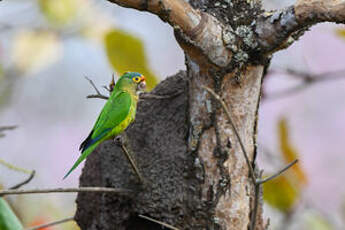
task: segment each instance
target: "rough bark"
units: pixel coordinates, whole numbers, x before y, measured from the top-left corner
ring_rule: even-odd
[[[253,160],[255,151],[256,141],[256,133],[257,113],[261,87],[261,81],[263,66],[248,66],[241,73],[241,82],[240,84],[232,74],[221,76],[216,80],[211,80],[217,72],[210,76],[205,70],[201,69],[200,70],[195,63],[187,66],[190,80],[190,94],[189,98],[190,110],[189,150],[196,156],[196,162],[200,162],[199,167],[203,169],[201,193],[200,199],[209,202],[212,208],[212,219],[218,225],[220,229],[247,229],[250,222],[250,215],[252,208],[253,190],[253,186],[252,182],[248,176],[248,167],[246,163],[238,141],[232,129],[224,112],[206,91],[200,90],[200,85],[204,85],[216,89],[223,99],[231,109],[233,119],[243,141],[249,158]],[[261,219],[259,217],[257,229],[260,229]]]

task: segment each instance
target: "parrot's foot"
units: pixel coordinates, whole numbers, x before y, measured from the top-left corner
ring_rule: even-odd
[[[139,97],[140,97],[140,99],[168,99],[173,98],[177,96],[178,96],[184,92],[185,91],[182,90],[175,92],[171,94],[165,95],[158,95],[150,93],[141,93]]]
[[[125,146],[124,143],[123,137],[120,135],[119,135],[114,138],[114,143],[120,147],[121,147],[125,155],[131,166],[133,170],[137,176],[141,183],[141,184],[145,184],[145,180],[144,179],[139,171],[139,170],[134,161],[134,160],[129,152]]]
[[[123,142],[123,137],[120,135],[119,135],[114,138],[114,142],[117,146],[122,147],[124,145]]]

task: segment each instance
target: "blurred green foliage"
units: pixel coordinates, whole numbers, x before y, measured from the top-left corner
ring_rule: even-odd
[[[264,189],[263,197],[266,202],[271,206],[285,213],[291,212],[299,199],[301,193],[304,186],[307,182],[307,178],[303,170],[300,165],[300,162],[291,167],[287,172],[277,178],[267,182],[263,186],[263,191]],[[278,127],[279,145],[282,158],[285,164],[287,164],[298,158],[299,154],[295,148],[292,144],[289,137],[289,132],[287,122],[285,118],[281,118],[278,123]]]
[[[47,20],[54,25],[62,26],[68,23],[72,19],[76,17],[78,4],[77,6],[77,0],[57,0],[59,1],[53,0],[39,0],[38,3],[41,10],[41,11]]]
[[[157,84],[158,80],[156,76],[152,72],[148,66],[147,60],[145,56],[144,49],[142,42],[137,38],[131,35],[120,30],[115,29],[108,32],[105,36],[105,46],[107,55],[109,60],[111,64],[118,73],[122,75],[125,71],[134,71],[143,74],[146,78],[148,90],[150,90]]]
[[[279,131],[278,136],[279,134],[280,148],[282,154],[283,160],[284,158],[285,163],[289,163],[293,161],[298,158],[298,153],[296,149],[292,144],[289,137],[289,132],[287,122],[285,118],[281,118],[278,124]],[[295,175],[298,183],[299,184],[304,186],[307,182],[307,178],[304,172],[301,167],[301,163],[300,162],[296,164],[290,169]]]
[[[23,227],[21,223],[8,204],[1,196],[0,198],[0,230],[19,230],[23,229]]]
[[[337,29],[336,32],[337,35],[342,38],[345,39],[345,29]]]
[[[263,184],[263,197],[266,202],[271,206],[285,213],[289,213],[293,208],[295,204],[299,197],[300,193],[298,189],[297,189],[286,175],[282,175],[277,178],[267,182]]]

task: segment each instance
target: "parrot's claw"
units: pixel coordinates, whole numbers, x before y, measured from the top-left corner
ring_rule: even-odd
[[[114,143],[119,146],[121,146],[119,147],[123,146],[123,137],[120,135],[116,136],[114,139]]]

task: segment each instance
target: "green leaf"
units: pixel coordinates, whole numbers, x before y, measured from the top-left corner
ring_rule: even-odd
[[[56,25],[64,25],[71,21],[71,20],[75,18],[77,11],[78,7],[78,3],[80,4],[84,3],[76,0],[39,0],[38,2],[41,10],[43,14],[47,19],[50,22]]]
[[[129,34],[119,30],[114,29],[105,34],[105,47],[108,59],[113,67],[121,76],[124,72],[129,71],[138,72],[144,75],[146,79],[148,89],[152,89],[156,85],[158,81],[156,76],[152,72],[148,66],[147,60],[144,52],[144,48],[142,42],[137,38]]]
[[[296,202],[299,198],[300,195],[299,192],[294,185],[288,178],[285,174],[284,174],[274,179],[269,181],[263,184],[263,199],[271,206],[281,211],[286,213],[292,210]]]
[[[23,229],[23,227],[21,223],[8,204],[4,199],[0,197],[0,230],[18,230]]]
[[[293,161],[298,158],[299,155],[296,149],[291,143],[289,137],[289,132],[287,122],[285,118],[281,118],[278,125],[279,131],[280,145],[280,149],[283,157],[286,163],[289,163]],[[307,182],[307,178],[302,168],[300,167],[301,163],[296,163],[292,168],[288,170],[291,171],[295,174],[295,179],[299,186],[300,185],[305,185]]]

